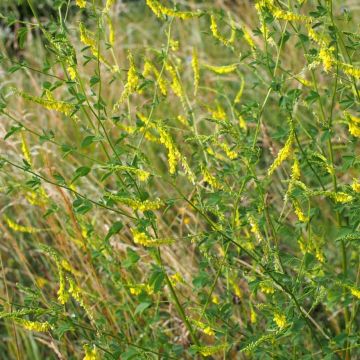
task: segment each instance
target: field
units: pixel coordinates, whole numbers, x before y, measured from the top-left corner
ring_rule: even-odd
[[[208,0],[147,0],[131,1],[109,0],[1,0],[0,5],[0,323],[0,359],[70,359],[166,359],[360,359],[360,155],[360,5],[358,1],[312,0]]]

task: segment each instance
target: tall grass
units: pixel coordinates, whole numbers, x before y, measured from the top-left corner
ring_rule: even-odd
[[[2,359],[281,359],[355,359],[359,357],[359,301],[360,297],[359,220],[360,189],[358,147],[360,135],[360,104],[359,10],[355,2],[325,1],[184,1],[178,2],[150,0],[124,3],[120,1],[53,1],[53,15],[40,14],[41,3],[29,0],[25,4],[32,15],[26,19],[15,14],[10,4],[2,13],[3,34],[16,33],[12,43],[5,37],[1,49],[1,169],[0,346]]]

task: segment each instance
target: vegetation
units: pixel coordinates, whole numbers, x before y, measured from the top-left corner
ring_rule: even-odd
[[[51,1],[27,0],[17,7],[6,0],[2,5],[1,85],[0,224],[1,238],[0,275],[0,350],[2,359],[345,359],[360,359],[360,252],[360,160],[358,155],[360,132],[360,63],[359,6],[352,2],[330,0],[184,1],[55,0]]]

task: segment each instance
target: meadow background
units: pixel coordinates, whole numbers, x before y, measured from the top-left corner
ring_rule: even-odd
[[[1,0],[0,5],[0,190],[0,358],[7,359],[360,359],[360,295],[360,164],[359,160],[360,116],[360,5],[359,1],[303,0],[224,0],[202,1],[38,0],[19,1]]]

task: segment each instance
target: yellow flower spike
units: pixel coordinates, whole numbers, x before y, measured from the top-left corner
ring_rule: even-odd
[[[300,222],[307,222],[309,219],[303,212],[298,201],[296,200],[295,200],[291,203],[293,203],[295,213],[297,216]]]
[[[81,8],[85,8],[86,6],[86,0],[76,0],[76,5]]]
[[[358,180],[357,179],[353,179],[353,184],[352,182],[351,187],[353,190],[354,191],[358,193],[360,193],[360,184]]]
[[[173,243],[173,239],[151,239],[148,235],[143,232],[141,232],[136,229],[131,229],[131,230],[133,237],[134,243],[145,246],[146,247],[156,247],[164,245],[168,245]]]
[[[197,51],[194,47],[193,49],[192,56],[192,60],[191,62],[193,71],[194,81],[194,96],[196,96],[198,89],[200,81],[200,73],[198,55]]]
[[[250,214],[248,214],[247,217],[250,224],[251,230],[251,231],[255,236],[258,241],[259,242],[263,241],[263,237],[260,230],[259,226],[255,218]]]
[[[215,336],[215,333],[213,329],[208,325],[200,321],[196,320],[191,320],[192,323],[205,334],[209,335],[210,336]]]
[[[90,347],[90,345],[89,344],[85,344],[83,347],[85,354],[83,360],[100,360],[100,357],[95,346]]]
[[[189,19],[200,15],[200,13],[196,13],[188,11],[176,11],[172,9],[166,7],[161,4],[156,0],[146,0],[146,3],[148,6],[154,13],[157,17],[168,16],[176,17],[184,20],[185,19]]]
[[[209,184],[214,189],[219,189],[219,190],[223,188],[223,187],[217,179],[212,175],[210,173],[206,168],[202,168],[202,170],[203,180]]]
[[[359,299],[360,299],[360,289],[353,287],[351,287],[350,290],[351,294],[355,297]]]
[[[54,110],[58,112],[63,113],[68,116],[69,116],[74,112],[75,108],[75,106],[71,104],[53,99],[47,99],[30,95],[26,93],[16,89],[16,93],[26,100],[36,103],[49,110]],[[47,95],[51,94],[48,90]]]
[[[30,321],[25,319],[18,318],[14,318],[14,320],[24,328],[31,331],[42,332],[46,332],[50,330],[51,330],[51,325],[47,322]]]
[[[21,132],[21,147],[23,155],[25,159],[30,165],[32,164],[30,152],[28,146],[26,142],[26,140],[25,136],[23,132]]]
[[[165,68],[170,75],[172,79],[171,88],[174,94],[180,98],[183,104],[185,102],[184,97],[183,90],[177,74],[175,69],[174,68],[171,64],[167,62],[165,65]]]
[[[184,283],[184,279],[182,277],[180,273],[176,272],[176,273],[170,276],[169,275],[169,279],[171,283],[174,287],[180,283]]]
[[[237,64],[233,64],[221,66],[215,66],[207,64],[203,64],[205,68],[214,72],[218,74],[228,74],[233,72],[236,71],[237,67]]]
[[[66,288],[66,280],[65,273],[61,267],[58,267],[59,281],[59,289],[57,293],[59,302],[64,305],[69,300],[69,296],[70,296]]]
[[[251,304],[250,302],[250,321],[253,325],[254,324],[257,322],[257,315],[252,305]]]
[[[33,234],[41,231],[42,230],[38,229],[31,227],[23,226],[16,223],[11,219],[5,215],[4,214],[4,218],[9,228],[17,232],[19,232]]]
[[[281,329],[285,328],[287,324],[286,316],[284,314],[276,313],[275,312],[273,319],[277,326]]]
[[[260,290],[265,294],[274,294],[275,292],[275,290],[273,286],[268,282],[262,282],[260,285]]]
[[[69,276],[66,277],[69,285],[69,290],[68,288],[69,293],[79,304],[85,311],[90,320],[93,320],[94,318],[93,312],[91,311],[90,307],[86,304],[84,300],[84,296],[82,291],[75,282],[73,278]]]
[[[344,114],[348,122],[348,125],[349,131],[352,136],[360,138],[360,118],[353,116],[347,112],[344,112]]]
[[[206,357],[209,356],[213,355],[217,353],[225,350],[228,346],[227,342],[223,344],[211,346],[195,346],[194,348],[202,355]]]
[[[233,23],[231,20],[232,25],[231,28],[231,34],[229,39],[227,39],[220,34],[216,21],[216,19],[214,15],[210,15],[210,21],[211,23],[210,28],[212,35],[224,45],[227,46],[231,46],[233,43],[235,39],[236,31]]]
[[[290,134],[284,146],[279,152],[273,163],[268,170],[268,175],[270,176],[291,154],[292,150],[292,146],[294,139],[294,132],[291,130]]]
[[[167,83],[165,79],[162,79],[164,78],[160,76],[160,73],[154,64],[148,60],[145,60],[144,68],[142,76],[147,77],[152,73],[153,73],[155,77],[160,90],[163,95],[166,96],[167,94]]]
[[[221,303],[220,302],[219,296],[215,294],[213,294],[211,298],[212,303],[217,304]]]
[[[255,43],[254,42],[250,34],[247,30],[247,29],[243,27],[242,30],[244,34],[244,39],[253,51],[256,49]]]

